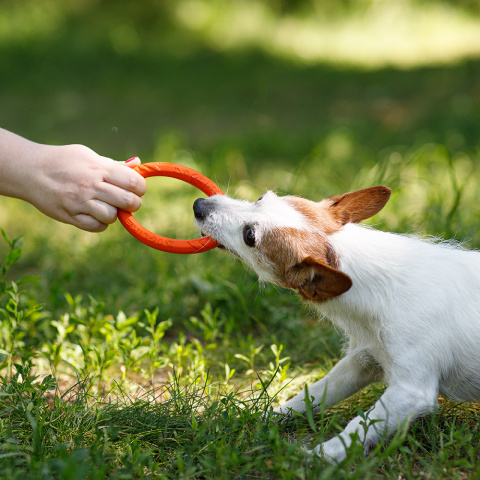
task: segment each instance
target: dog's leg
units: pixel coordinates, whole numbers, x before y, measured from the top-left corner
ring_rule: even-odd
[[[374,368],[370,368],[353,355],[347,355],[323,378],[312,385],[308,388],[308,394],[312,402],[314,413],[322,407],[328,407],[350,396],[369,384],[376,379],[379,372]],[[302,413],[306,411],[305,394],[305,389],[284,404],[274,409],[274,413],[280,415],[290,415],[294,412]]]
[[[310,453],[324,457],[328,462],[335,463],[342,461],[346,456],[346,449],[352,442],[352,434],[358,435],[359,441],[363,443],[366,452],[378,444],[381,437],[395,432],[400,425],[406,422],[410,422],[419,417],[434,410],[438,404],[438,388],[434,385],[429,386],[428,382],[413,384],[401,384],[389,386],[383,395],[367,413],[366,418],[356,417],[351,421],[340,435],[315,447]]]

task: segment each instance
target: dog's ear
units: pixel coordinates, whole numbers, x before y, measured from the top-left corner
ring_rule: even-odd
[[[391,194],[391,189],[384,186],[377,186],[347,193],[343,195],[328,198],[331,202],[330,209],[331,213],[344,225],[348,223],[357,223],[373,216],[383,208],[389,199]]]
[[[308,257],[301,262],[295,265],[288,270],[285,275],[285,280],[289,288],[296,290],[304,300],[313,301],[320,301],[336,297],[346,292],[352,285],[352,281],[349,276],[327,264],[325,260]]]

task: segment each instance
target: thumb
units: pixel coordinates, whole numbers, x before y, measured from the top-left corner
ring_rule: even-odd
[[[141,161],[139,157],[134,157],[124,162],[125,165],[131,168],[137,166],[141,164]]]

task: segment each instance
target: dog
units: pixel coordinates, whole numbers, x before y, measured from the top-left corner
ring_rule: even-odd
[[[260,280],[291,289],[346,333],[347,344],[344,356],[325,377],[307,388],[314,413],[347,398],[372,382],[383,381],[387,385],[384,393],[367,413],[367,419],[359,417],[352,419],[340,434],[308,451],[334,463],[343,461],[353,440],[362,442],[366,454],[384,438],[394,433],[398,427],[436,410],[440,393],[459,401],[472,401],[480,399],[480,253],[467,250],[457,243],[381,231],[358,223],[379,213],[390,198],[391,190],[383,186],[376,186],[332,197],[316,202],[293,196],[280,197],[270,190],[253,203],[220,195],[196,200],[194,204],[195,221],[202,232],[215,240],[257,273]],[[305,390],[272,411],[283,416],[306,412]]]

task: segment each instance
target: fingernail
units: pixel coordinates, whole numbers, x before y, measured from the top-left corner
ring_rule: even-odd
[[[137,156],[135,157],[133,157],[127,160],[125,163],[128,163],[132,161],[138,159],[139,161],[139,157]]]

